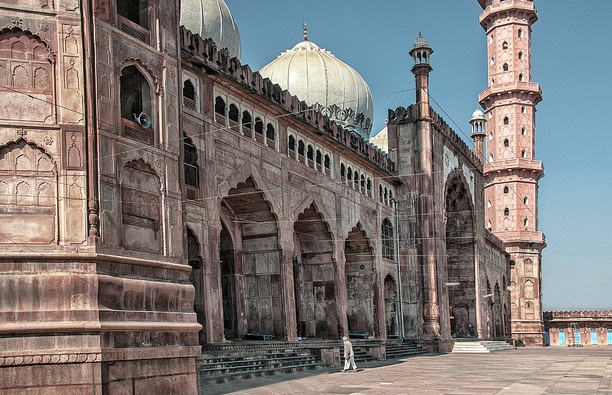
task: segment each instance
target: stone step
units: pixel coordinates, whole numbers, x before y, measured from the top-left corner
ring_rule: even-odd
[[[453,348],[452,353],[488,353],[492,352],[510,350],[515,349],[515,347],[511,345],[504,341],[480,341],[466,342],[463,341],[459,342],[455,342]]]
[[[304,350],[293,350],[259,350],[259,352],[250,352],[245,355],[234,355],[213,357],[204,355],[198,360],[198,378],[201,387],[207,384],[220,383],[236,379],[245,379],[265,375],[270,375],[280,373],[291,373],[301,370],[312,369],[316,369],[320,367],[320,363],[316,357]]]
[[[203,371],[221,369],[239,368],[243,366],[262,366],[274,364],[289,364],[293,362],[301,363],[302,362],[318,362],[315,356],[291,356],[289,357],[283,357],[271,359],[269,358],[245,359],[244,360],[208,362],[199,364],[199,368],[201,372]]]

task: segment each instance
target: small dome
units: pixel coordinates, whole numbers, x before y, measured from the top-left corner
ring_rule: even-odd
[[[373,109],[373,102],[370,89],[362,77],[352,68],[335,57],[332,53],[321,48],[314,43],[308,40],[305,32],[305,41],[299,43],[289,50],[283,53],[259,71],[262,76],[269,79],[297,97],[343,126],[356,131],[364,138],[368,140],[372,125]]]
[[[485,119],[484,113],[478,108],[476,108],[476,109],[473,113],[470,122],[479,121],[484,121]]]
[[[420,48],[429,48],[428,41],[422,36],[421,32],[419,32],[419,36],[415,39],[414,43],[414,47],[415,49]]]
[[[227,48],[231,56],[240,59],[241,53],[240,35],[236,24],[231,13],[223,0],[181,0],[181,7],[180,24],[193,33],[198,34],[204,39],[211,38],[215,43],[219,49]]]

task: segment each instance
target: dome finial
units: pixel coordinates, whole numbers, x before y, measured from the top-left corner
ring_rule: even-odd
[[[307,25],[305,21],[303,23],[303,31],[304,41],[308,41],[308,36]]]

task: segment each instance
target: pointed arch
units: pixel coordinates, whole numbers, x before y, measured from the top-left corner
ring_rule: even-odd
[[[283,284],[281,269],[281,257],[279,243],[279,233],[277,217],[263,191],[258,188],[253,177],[249,177],[229,190],[221,202],[221,209],[225,217],[221,222],[220,233],[221,282],[223,297],[224,333],[227,339],[237,339],[241,334],[254,333],[270,334],[279,339],[286,336],[285,315],[283,300]]]
[[[379,335],[379,329],[377,323],[377,311],[375,310],[376,284],[375,280],[376,274],[372,249],[369,239],[365,231],[363,231],[359,222],[348,234],[345,241],[345,274],[347,293],[347,307],[348,329],[350,333],[367,333],[375,336]]]
[[[294,223],[294,255],[296,259],[294,267],[294,284],[296,292],[296,306],[298,329],[298,336],[303,336],[327,339],[336,339],[340,336],[339,329],[339,319],[337,301],[337,290],[336,267],[334,259],[334,243],[330,227],[314,201],[297,215],[297,219]]]
[[[467,181],[463,172],[458,168],[450,173],[445,186],[446,260],[447,281],[453,283],[459,283],[459,286],[448,289],[449,305],[453,318],[450,323],[452,335],[459,337],[472,336],[474,330],[477,326],[476,317],[476,289],[475,256],[475,218],[473,201]],[[490,286],[487,280],[489,290]]]

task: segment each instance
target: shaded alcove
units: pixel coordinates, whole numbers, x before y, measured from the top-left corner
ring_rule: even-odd
[[[282,300],[282,286],[277,221],[262,191],[258,189],[251,177],[243,183],[239,183],[236,188],[231,189],[222,201],[222,210],[224,218],[221,234],[220,250],[224,319],[226,338],[233,339],[247,333],[269,334],[278,339],[286,337],[284,311]]]
[[[350,333],[367,333],[375,336],[379,335],[377,326],[375,301],[376,289],[376,275],[371,247],[366,235],[359,226],[352,229],[345,242],[345,256],[346,260],[345,269],[345,274],[347,293],[347,309],[348,329]]]
[[[295,250],[294,255],[294,274],[296,298],[296,308],[298,336],[325,339],[337,339],[340,334],[340,327],[337,307],[336,282],[336,267],[333,258],[333,239],[328,226],[314,204],[300,213],[294,225]]]
[[[194,286],[195,290],[194,310],[196,314],[198,323],[204,328],[198,333],[199,343],[202,344],[206,343],[206,336],[205,303],[204,295],[206,295],[204,288],[203,269],[203,261],[200,254],[200,245],[197,237],[191,229],[187,227],[188,259],[188,264],[191,266],[192,270],[190,274],[190,283]]]
[[[475,302],[476,298],[475,283],[474,224],[472,203],[462,175],[457,172],[449,178],[446,190],[446,237],[447,271],[448,283],[457,283],[457,286],[448,287],[449,307],[451,315],[451,336],[456,337],[473,337],[477,335],[476,309]]]
[[[399,336],[398,315],[398,293],[395,279],[390,275],[386,275],[384,282],[384,291],[385,313],[385,321],[387,336]]]

